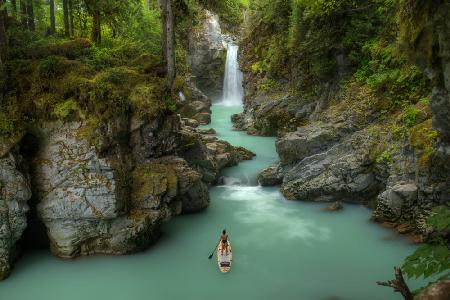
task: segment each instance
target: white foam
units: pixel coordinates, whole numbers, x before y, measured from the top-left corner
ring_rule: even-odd
[[[276,231],[276,235],[281,238],[288,239],[302,239],[307,244],[316,241],[324,241],[329,239],[331,231],[330,229],[319,224],[313,220],[298,212],[298,210],[293,210],[289,202],[285,202],[286,205],[280,205],[280,201],[286,201],[278,190],[269,189],[259,186],[235,186],[222,186],[226,191],[226,197],[220,200],[231,201],[239,201],[244,202],[240,211],[235,212],[234,215],[240,222],[254,225],[252,228],[253,233],[248,235],[255,237],[263,235],[266,230]],[[259,242],[254,239],[247,242]],[[271,224],[269,229],[266,224]],[[267,243],[266,240],[261,242]]]

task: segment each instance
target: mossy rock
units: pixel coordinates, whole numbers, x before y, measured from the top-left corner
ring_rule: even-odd
[[[9,153],[11,149],[21,141],[25,134],[25,132],[23,131],[13,135],[3,135],[5,136],[0,135],[0,158],[4,157],[5,156]]]
[[[77,138],[82,139],[87,141],[92,145],[98,145],[100,142],[101,137],[99,135],[97,131],[100,125],[100,119],[94,115],[92,115],[85,121],[84,121],[82,126],[78,129],[77,134]]]
[[[94,77],[95,82],[99,82],[112,84],[124,87],[128,87],[133,86],[143,79],[142,75],[139,74],[135,69],[127,67],[122,66],[122,67],[111,68],[97,74],[95,78]]]
[[[154,199],[168,195],[174,197],[176,194],[178,179],[175,170],[170,166],[154,162],[149,162],[147,163],[141,164],[134,169],[131,175],[132,181],[132,197],[135,207],[138,207],[149,199]]]
[[[47,57],[53,55],[57,55],[64,56],[70,59],[74,59],[79,57],[85,55],[89,54],[89,50],[92,46],[92,42],[88,39],[82,38],[77,39],[54,43],[41,46],[30,50],[30,56],[36,58],[40,58]]]
[[[255,126],[258,131],[263,135],[268,136],[279,136],[289,132],[295,131],[298,127],[306,125],[307,121],[300,119],[298,119],[293,116],[286,110],[282,108],[275,108],[266,113],[264,120],[256,123]]]
[[[159,77],[165,75],[165,67],[161,56],[158,56],[150,54],[143,54],[131,62],[130,66],[135,67],[142,73],[149,74],[153,74]]]
[[[129,100],[134,112],[141,118],[147,117],[150,118],[156,118],[161,115],[164,109],[164,104],[161,98],[161,93],[164,88],[163,86],[156,84],[139,84],[132,90],[130,95]]]
[[[415,126],[410,129],[411,138],[411,142],[414,147],[419,151],[419,166],[424,167],[428,165],[430,157],[435,151],[434,146],[434,142],[439,135],[438,131],[434,130],[432,126],[432,121],[433,120],[429,119]]]

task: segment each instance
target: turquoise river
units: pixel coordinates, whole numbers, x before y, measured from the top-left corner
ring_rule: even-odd
[[[257,154],[254,160],[245,162],[224,172],[228,185],[211,187],[211,206],[202,213],[178,217],[165,224],[162,236],[158,243],[143,253],[128,256],[114,257],[95,256],[68,261],[55,258],[47,251],[35,251],[25,255],[18,263],[10,278],[0,284],[0,300],[175,300],[179,299],[250,300],[256,299],[281,300],[378,300],[401,299],[400,295],[387,288],[377,286],[376,281],[391,279],[393,275],[393,266],[401,264],[402,260],[413,251],[414,247],[391,231],[369,221],[370,211],[362,206],[346,205],[343,211],[332,213],[322,211],[325,204],[288,201],[284,199],[277,188],[262,188],[255,183],[258,172],[275,161],[277,157],[273,138],[256,137],[232,130],[230,115],[241,110],[241,106],[228,107],[216,103],[213,107],[213,121],[211,126],[217,130],[219,138],[224,139],[235,145],[244,146]],[[232,270],[229,274],[220,274],[215,259],[208,260],[208,256],[214,247],[223,228],[228,229],[233,247],[234,260]],[[413,288],[421,283],[410,282]]]

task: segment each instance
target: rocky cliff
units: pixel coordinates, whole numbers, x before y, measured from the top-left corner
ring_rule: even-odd
[[[25,68],[16,68],[23,61],[11,60],[5,69],[6,83],[1,89],[1,100],[13,104],[2,107],[1,116],[8,115],[12,116],[0,122],[0,280],[6,277],[19,253],[24,231],[36,219],[44,224],[52,253],[58,257],[71,258],[83,255],[102,254],[120,255],[143,250],[158,239],[161,224],[180,214],[198,212],[209,205],[208,186],[216,183],[223,168],[235,165],[245,159],[251,159],[253,154],[245,149],[235,147],[215,137],[211,131],[196,129],[197,125],[210,123],[210,100],[198,87],[217,89],[222,85],[221,74],[223,49],[217,17],[206,11],[205,22],[190,36],[188,52],[190,66],[181,65],[189,71],[179,72],[174,89],[179,96],[166,93],[163,68],[159,59],[147,54],[120,61],[98,66],[91,42],[81,39],[48,46],[42,58],[26,58]]]
[[[198,23],[187,35],[187,41],[185,41],[187,53],[186,62],[189,67],[190,72],[186,79],[186,85],[182,97],[184,97],[179,113],[184,117],[195,120],[202,125],[211,123],[211,101],[210,97],[217,97],[222,91],[226,52],[224,45],[224,40],[225,36],[222,33],[218,15],[206,10],[201,10],[201,19]]]
[[[30,131],[24,139],[2,156],[0,177],[2,226],[0,243],[1,265],[1,278],[6,277],[16,254],[15,249],[27,224],[27,202],[32,196],[36,198],[38,216],[46,226],[52,252],[59,257],[70,258],[81,255],[102,254],[124,254],[144,249],[158,238],[160,224],[179,214],[196,212],[207,207],[209,202],[208,185],[217,181],[221,168],[237,164],[241,160],[251,158],[251,153],[241,148],[236,148],[210,135],[202,135],[194,128],[186,125],[176,115],[170,116],[161,115],[150,121],[130,117],[128,123],[124,120],[98,124],[92,129],[84,122],[74,121],[66,122],[60,121],[46,122]],[[20,146],[27,147],[32,139],[34,153],[25,160],[21,159]],[[93,130],[97,145],[93,144],[82,135],[87,130]]]
[[[261,56],[261,47],[253,34],[243,40],[242,61],[244,65],[246,93],[244,113],[232,117],[236,127],[251,134],[278,136],[276,146],[280,159],[279,163],[261,172],[258,179],[262,185],[281,185],[281,191],[288,199],[310,201],[344,201],[365,204],[374,209],[373,219],[396,228],[397,232],[418,234],[418,239],[427,238],[428,230],[425,220],[433,207],[449,203],[450,195],[450,164],[448,136],[450,132],[448,113],[450,106],[448,78],[449,70],[448,19],[450,10],[447,3],[440,2],[437,6],[425,5],[428,16],[421,27],[412,22],[403,22],[413,27],[414,39],[408,38],[410,56],[428,79],[407,79],[415,90],[408,94],[400,90],[391,90],[385,78],[381,90],[369,80],[361,81],[357,75],[351,76],[346,65],[350,58],[338,53],[333,55],[337,71],[325,81],[321,78],[316,78],[319,83],[314,94],[293,90],[296,77],[300,82],[309,70],[293,65],[285,65],[291,78],[275,79],[271,67],[264,67],[270,57]],[[405,97],[412,97],[423,85],[423,93],[429,100],[415,96],[417,100],[405,103]],[[319,34],[309,27],[307,37]],[[253,26],[269,26],[263,22],[254,21]],[[282,57],[274,63],[281,64],[290,58]],[[373,66],[382,63],[373,58]],[[394,108],[403,102],[403,109]],[[252,17],[259,20],[257,12]],[[379,55],[375,51],[372,57]],[[413,66],[409,74],[415,71]]]
[[[16,243],[21,237],[27,225],[27,213],[29,209],[27,202],[31,196],[31,191],[28,178],[24,176],[20,169],[21,157],[17,152],[13,151],[0,158],[0,280],[6,277],[17,254],[16,247]]]
[[[195,82],[200,89],[211,95],[220,94],[222,89],[226,50],[223,43],[223,37],[219,21],[219,16],[207,10],[203,10],[203,20],[190,32],[188,38],[188,65],[191,66]]]

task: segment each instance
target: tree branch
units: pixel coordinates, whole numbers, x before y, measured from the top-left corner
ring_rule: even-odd
[[[388,282],[377,282],[378,285],[385,286],[393,288],[395,292],[397,292],[401,293],[404,299],[407,300],[413,300],[413,296],[411,292],[404,279],[401,269],[398,267],[394,267],[395,273],[395,279],[387,281]]]

